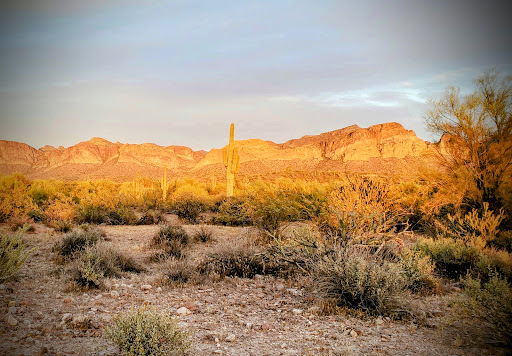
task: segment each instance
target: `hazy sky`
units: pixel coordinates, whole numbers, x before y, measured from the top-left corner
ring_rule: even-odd
[[[21,141],[38,148],[46,144],[69,146],[96,136],[115,142],[135,143],[152,142],[162,145],[184,145],[197,149],[220,147],[227,143],[229,124],[234,121],[236,139],[258,138],[280,142],[310,134],[317,134],[355,124],[364,127],[383,122],[396,121],[413,130],[423,139],[432,140],[433,136],[425,130],[423,119],[426,99],[440,96],[449,84],[469,89],[475,76],[492,66],[505,73],[512,73],[512,24],[507,1],[416,1],[412,0],[396,1],[245,1],[128,1],[20,0],[1,2],[0,10],[0,139]]]

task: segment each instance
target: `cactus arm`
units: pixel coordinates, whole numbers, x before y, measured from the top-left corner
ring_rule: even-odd
[[[226,168],[228,165],[228,150],[229,149],[225,148],[223,150],[223,163]]]

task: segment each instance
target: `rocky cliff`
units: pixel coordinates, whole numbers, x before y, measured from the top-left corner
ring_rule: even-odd
[[[234,141],[241,156],[241,166],[240,173],[248,175],[273,173],[286,170],[303,171],[313,170],[358,171],[370,172],[397,171],[407,169],[412,163],[429,164],[437,151],[435,145],[418,138],[413,131],[407,130],[397,123],[386,123],[362,129],[356,125],[314,136],[307,136],[280,144],[256,139]],[[141,144],[133,144],[113,143],[101,138],[94,138],[86,142],[82,142],[68,148],[48,146],[37,149],[23,143],[0,140],[0,173],[9,174],[18,171],[32,178],[82,179],[87,178],[110,178],[118,180],[130,179],[139,174],[156,178],[161,176],[165,165],[174,176],[194,176],[199,178],[223,175],[222,156],[222,149],[212,149],[208,153],[181,146],[160,146],[151,143]]]

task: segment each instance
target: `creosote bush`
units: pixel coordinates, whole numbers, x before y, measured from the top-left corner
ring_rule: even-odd
[[[22,240],[25,231],[22,229],[11,235],[4,235],[0,234],[0,281],[7,279],[15,274],[28,257],[36,248],[27,250],[25,245]]]
[[[152,355],[156,356],[179,355],[184,355],[190,346],[189,332],[180,328],[176,320],[168,316],[168,313],[162,313],[152,308],[143,307],[135,310],[131,310],[118,316],[114,317],[114,324],[110,327],[106,329],[106,336],[117,345],[122,353],[129,356],[147,356]]]
[[[194,233],[193,237],[195,241],[199,242],[204,243],[212,241],[214,237],[213,234],[212,230],[207,228],[203,226],[201,226],[201,228]]]
[[[97,228],[92,226],[87,225],[83,225],[78,229],[76,229],[65,235],[63,239],[54,246],[54,251],[56,251],[60,257],[66,260],[74,258],[76,253],[85,249],[89,246],[91,246],[98,242],[104,235],[104,232]]]
[[[162,248],[167,256],[182,257],[183,255],[183,248],[187,245],[189,241],[189,237],[187,233],[182,226],[174,225],[162,225],[159,231],[154,236],[152,242],[153,246]]]
[[[474,278],[468,275],[461,281],[464,283],[464,290],[457,300],[451,314],[452,321],[458,321],[464,323],[464,329],[471,332],[471,336],[477,335],[483,338],[487,342],[500,343],[507,347],[512,346],[512,289],[509,283],[497,273],[493,273],[486,283],[479,278]]]
[[[391,308],[395,303],[397,297],[404,293],[407,287],[407,282],[399,265],[385,260],[362,249],[353,247],[348,247],[338,251],[333,256],[326,256],[315,265],[313,273],[313,283],[324,298],[335,300],[339,306],[344,306],[365,311],[374,314],[382,314],[389,313]]]
[[[144,269],[137,264],[133,258],[122,253],[105,243],[100,243],[89,247],[84,250],[81,253],[73,263],[71,269],[72,280],[80,286],[88,288],[97,288],[101,286],[103,278],[119,277],[122,272],[140,272]]]

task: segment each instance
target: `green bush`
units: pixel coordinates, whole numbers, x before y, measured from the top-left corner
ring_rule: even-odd
[[[358,309],[375,314],[383,314],[389,312],[397,297],[403,293],[407,286],[407,282],[399,265],[385,260],[376,255],[371,254],[361,249],[348,247],[334,253],[330,256],[326,256],[315,265],[313,273],[313,282],[316,288],[324,298],[336,301],[338,305]]]
[[[413,248],[413,249],[420,252],[425,256],[429,256],[436,267],[436,271],[442,275],[453,278],[458,278],[466,274],[468,270],[475,266],[481,257],[481,251],[475,247],[466,245],[463,241],[449,238],[440,238],[438,239],[421,239]]]
[[[12,235],[4,235],[0,234],[0,281],[7,279],[15,274],[28,257],[36,248],[28,250],[22,240],[24,233],[23,229]]]
[[[63,239],[54,246],[54,250],[65,260],[67,259],[74,258],[77,252],[81,251],[88,247],[93,245],[99,241],[103,237],[104,233],[97,228],[90,226],[86,225],[79,228],[81,229],[76,229],[65,235]]]
[[[79,206],[75,219],[78,224],[82,224],[86,223],[93,224],[101,224],[107,221],[107,215],[105,210],[103,207],[90,205]]]
[[[114,210],[108,212],[106,218],[106,222],[111,225],[135,225],[138,221],[137,217],[134,211],[128,207],[119,206]]]
[[[170,204],[170,211],[175,214],[189,223],[194,224],[198,222],[198,219],[201,213],[208,210],[208,206],[203,200],[192,195],[186,194],[174,199]]]
[[[464,287],[464,292],[458,299],[452,312],[452,318],[466,323],[469,328],[474,328],[473,332],[480,334],[486,342],[498,342],[503,344],[508,347],[512,346],[512,290],[510,284],[502,277],[498,274],[494,273],[487,282],[483,282],[480,278],[474,278],[469,275],[463,279]]]
[[[123,354],[131,356],[168,355],[184,355],[190,346],[189,336],[189,332],[180,329],[176,320],[169,317],[167,313],[160,313],[155,309],[144,308],[135,309],[115,317],[114,318],[114,324],[110,327],[106,329],[106,336],[117,345]]]
[[[251,219],[247,212],[247,206],[246,201],[242,199],[237,197],[229,197],[220,201],[216,214],[213,218],[212,223],[227,226],[246,226],[251,225]]]
[[[430,257],[422,255],[420,252],[407,249],[401,253],[398,261],[403,271],[403,274],[406,280],[406,284],[410,290],[416,293],[424,293],[426,294],[435,292],[439,286],[439,282],[434,273],[435,265],[431,263]]]
[[[154,235],[153,240],[153,244],[154,246],[162,248],[167,256],[182,257],[184,247],[189,243],[189,237],[186,231],[181,226],[173,225],[162,225],[159,231]]]
[[[137,264],[133,258],[122,253],[108,245],[103,243],[88,247],[79,255],[71,268],[72,280],[79,285],[85,287],[91,287],[96,288],[101,286],[103,278],[118,277],[124,272],[140,272],[144,269]]]

